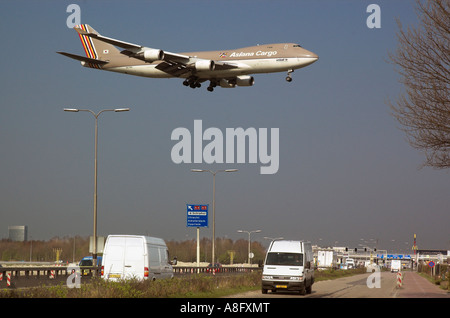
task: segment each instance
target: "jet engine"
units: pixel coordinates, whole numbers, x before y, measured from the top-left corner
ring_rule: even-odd
[[[212,71],[215,69],[215,65],[214,61],[210,60],[198,60],[200,61],[196,61],[194,65],[195,70],[200,71]]]
[[[219,83],[220,86],[224,88],[233,88],[237,85],[238,86],[253,86],[254,82],[254,78],[252,76],[246,75],[242,75],[244,76],[238,76],[232,79],[221,79]]]
[[[159,49],[148,49],[143,52],[143,59],[148,62],[154,62],[152,61],[162,60],[164,56],[164,51]]]
[[[236,84],[239,86],[253,86],[254,82],[254,78],[252,76],[246,75],[242,75],[244,76],[237,76],[236,79]]]
[[[219,87],[226,88],[234,88],[236,86],[236,82],[234,80],[220,79],[219,85],[221,86]]]

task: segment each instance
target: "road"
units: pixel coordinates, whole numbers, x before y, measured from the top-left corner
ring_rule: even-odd
[[[315,283],[311,294],[303,296],[293,292],[281,292],[262,294],[260,290],[243,293],[229,296],[235,298],[316,298],[416,298],[418,297],[422,298],[426,297],[435,298],[450,298],[450,293],[442,290],[414,272],[405,272],[403,276],[403,285],[399,289],[397,286],[397,273],[381,272],[379,278],[380,284],[377,286],[373,276],[369,273],[356,275],[333,280],[321,281]],[[376,285],[372,288],[369,288],[367,283],[369,277],[369,280],[369,285]]]

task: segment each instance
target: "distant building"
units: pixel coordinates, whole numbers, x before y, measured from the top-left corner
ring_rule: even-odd
[[[9,237],[8,235],[9,240],[14,241],[27,241],[28,231],[28,227],[25,225],[21,226],[9,226],[8,229]]]

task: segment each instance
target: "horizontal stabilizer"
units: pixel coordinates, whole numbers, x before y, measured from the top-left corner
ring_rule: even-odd
[[[57,53],[66,56],[70,58],[88,63],[91,63],[101,65],[107,64],[108,62],[106,61],[95,59],[90,58],[73,54],[64,52],[55,52]]]

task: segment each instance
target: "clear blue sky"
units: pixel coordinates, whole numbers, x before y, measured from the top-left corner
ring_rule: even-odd
[[[404,251],[411,248],[413,235],[417,232],[419,248],[450,248],[449,228],[450,220],[449,172],[420,167],[424,159],[423,154],[411,148],[385,102],[395,98],[404,90],[392,65],[388,63],[388,52],[396,49],[396,17],[405,25],[417,23],[413,0],[340,1],[58,1],[50,1],[0,1],[2,48],[0,52],[2,67],[0,78],[1,113],[0,118],[0,197],[1,237],[7,237],[8,225],[28,225],[32,239],[47,239],[54,236],[92,235],[94,118],[87,113],[66,113],[63,108],[86,108],[98,111],[107,108],[131,107],[130,113],[104,113],[99,120],[99,190],[98,234],[146,234],[170,240],[195,239],[195,229],[186,228],[186,203],[212,204],[212,175],[189,172],[193,168],[217,170],[237,167],[238,173],[216,175],[216,237],[247,238],[236,230],[263,230],[252,239],[263,241],[263,236],[306,239],[319,244],[355,247],[378,239],[378,247]],[[149,79],[83,68],[75,61],[59,55],[55,51],[84,54],[76,32],[66,27],[67,5],[78,2],[81,9],[81,22],[90,24],[103,35],[173,52],[231,49],[265,43],[294,42],[320,55],[319,62],[293,73],[294,82],[286,83],[284,73],[255,75],[255,86],[216,90],[210,94],[204,87],[194,90],[184,87],[181,79]],[[175,143],[169,136],[176,127],[186,127],[193,132],[194,119],[202,119],[204,128],[280,128],[280,169],[275,175],[259,175],[260,164],[173,164],[170,153]],[[381,29],[368,29],[366,8],[372,2],[381,7]],[[201,236],[211,236],[210,228],[201,230]]]

